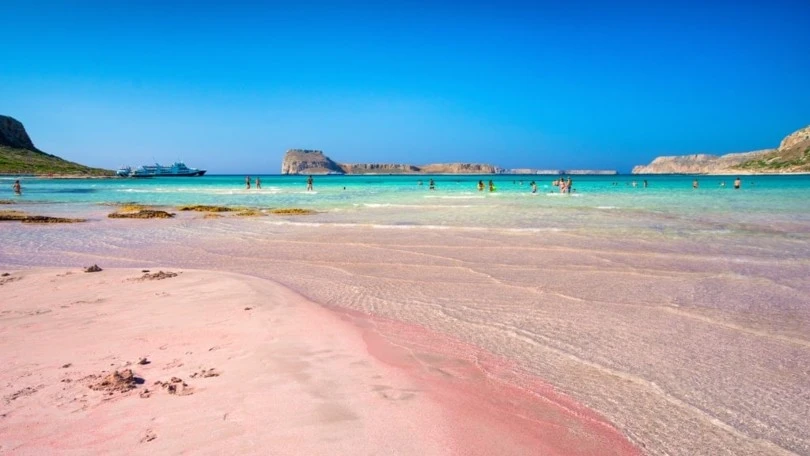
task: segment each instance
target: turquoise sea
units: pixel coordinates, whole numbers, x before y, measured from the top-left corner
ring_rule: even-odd
[[[164,206],[200,204],[266,208],[299,207],[319,211],[315,216],[294,219],[295,223],[351,223],[399,226],[535,229],[641,229],[663,231],[743,229],[759,226],[764,229],[789,232],[810,230],[810,214],[807,209],[810,196],[810,175],[774,175],[741,176],[742,188],[736,191],[732,186],[735,176],[654,175],[572,176],[574,193],[561,195],[551,182],[558,176],[539,175],[394,175],[314,176],[314,191],[306,191],[306,176],[261,175],[262,189],[255,189],[255,176],[251,176],[251,189],[245,189],[244,175],[214,175],[193,178],[114,179],[66,179],[22,178],[23,194],[17,197],[11,190],[13,177],[0,177],[0,199],[15,201],[17,208],[40,214],[103,214],[111,210],[104,204],[130,202]],[[478,191],[476,185],[479,180],[495,182],[496,192]],[[529,183],[533,180],[538,183],[538,192],[532,195]],[[435,180],[436,190],[428,190],[429,179]],[[692,189],[693,179],[699,180],[699,189]]]

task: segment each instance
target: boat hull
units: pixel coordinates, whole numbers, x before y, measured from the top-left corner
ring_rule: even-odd
[[[161,177],[196,177],[203,176],[207,170],[187,167],[183,162],[176,162],[170,166],[161,166],[160,164],[150,165],[145,165],[138,168],[127,167],[123,167],[117,171],[117,174],[122,177],[144,178]]]
[[[127,177],[140,178],[165,177],[197,177],[202,176],[208,171],[204,170],[201,170],[196,172],[190,173],[142,173],[134,172]]]

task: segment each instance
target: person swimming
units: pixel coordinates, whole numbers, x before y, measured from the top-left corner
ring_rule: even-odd
[[[489,191],[491,192],[495,192],[496,190],[496,188],[493,181],[491,180],[488,181]]]
[[[19,180],[15,180],[14,184],[12,186],[14,193],[18,195],[21,195],[21,185]]]
[[[734,189],[740,189],[741,187],[741,179],[738,177],[737,177],[734,182],[733,187],[734,185]]]

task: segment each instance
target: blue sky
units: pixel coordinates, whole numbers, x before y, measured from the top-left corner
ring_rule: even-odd
[[[659,155],[733,152],[774,147],[783,136],[810,123],[810,1],[730,2],[637,2],[633,1],[509,2],[264,2],[58,2],[4,0],[3,50],[0,56],[0,113],[22,120],[38,148],[80,163],[103,167],[180,159],[214,173],[277,173],[286,148],[317,148],[340,162],[483,162],[507,167],[619,169],[622,173]]]

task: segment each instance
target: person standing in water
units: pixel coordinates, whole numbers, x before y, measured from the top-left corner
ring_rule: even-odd
[[[250,176],[246,176],[245,179],[246,190],[251,188],[250,180]]]
[[[256,189],[261,189],[261,182],[259,177],[257,176],[255,180],[255,185]]]
[[[739,177],[737,177],[734,182],[734,189],[740,189],[741,187],[741,181]]]
[[[433,179],[431,178],[429,181],[429,190],[435,190],[435,183]]]
[[[697,179],[694,179],[692,185],[693,189],[698,189],[699,187],[699,183]]]
[[[477,188],[479,192],[484,190],[484,185],[483,180],[479,180],[478,185],[477,183]]]
[[[306,190],[308,191],[312,191],[313,189],[313,177],[310,175],[307,180],[307,186]]]
[[[495,192],[496,189],[494,184],[492,180],[490,180],[488,181],[489,191],[491,192]]]
[[[12,186],[14,193],[18,195],[21,195],[21,185],[19,180],[15,180],[14,184]]]
[[[531,181],[530,185],[531,187],[531,193],[536,193],[537,191],[537,185],[535,181]]]

